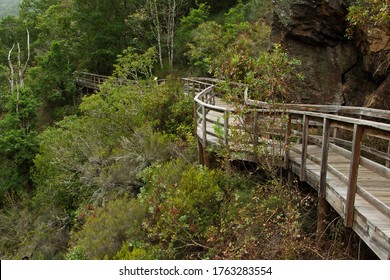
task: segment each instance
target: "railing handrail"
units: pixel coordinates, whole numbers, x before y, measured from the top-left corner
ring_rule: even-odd
[[[295,104],[285,103],[287,104],[280,103],[274,104],[270,104],[266,102],[249,99],[245,99],[245,104],[256,107],[266,108],[269,107],[275,108],[279,107],[291,110],[308,111],[315,112],[319,112],[331,114],[345,114],[363,116],[370,118],[382,119],[390,121],[390,111],[381,109],[362,107],[349,106],[335,105],[330,105],[308,104]]]

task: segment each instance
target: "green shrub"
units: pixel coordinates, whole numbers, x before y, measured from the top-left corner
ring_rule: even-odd
[[[174,253],[165,257],[184,258],[190,258],[207,250],[207,232],[209,227],[214,225],[218,220],[218,212],[224,196],[224,190],[226,182],[224,179],[224,174],[219,171],[210,170],[200,166],[196,166],[186,163],[181,160],[174,160],[164,164],[156,164],[147,169],[143,173],[143,177],[145,182],[145,186],[141,193],[141,198],[148,207],[151,217],[146,225],[150,240],[154,240],[161,246],[159,247]]]
[[[142,241],[145,237],[145,233],[142,228],[142,223],[145,217],[146,212],[144,207],[137,200],[126,197],[108,202],[105,206],[97,209],[95,213],[89,217],[81,231],[74,234],[73,240],[74,248],[69,252],[68,258],[77,256],[84,257],[88,259],[111,259],[115,257],[117,253],[121,248],[124,242],[135,242]]]

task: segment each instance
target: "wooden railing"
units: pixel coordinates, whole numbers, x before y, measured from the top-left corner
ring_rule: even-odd
[[[76,83],[84,87],[90,88],[95,90],[99,90],[100,85],[101,85],[106,81],[107,81],[109,77],[101,75],[93,74],[85,72],[81,72],[77,71],[79,72],[75,72],[75,75]]]
[[[345,214],[345,226],[352,227],[353,215],[356,193],[363,198],[386,216],[390,218],[390,207],[360,186],[358,182],[359,166],[363,166],[379,176],[390,179],[390,143],[390,111],[366,108],[316,105],[290,105],[276,104],[275,106],[246,99],[244,103],[250,107],[246,114],[257,115],[256,119],[242,118],[255,122],[261,123],[261,119],[265,116],[285,114],[288,122],[281,126],[287,128],[283,133],[286,141],[285,160],[288,161],[289,150],[295,150],[301,154],[301,167],[300,176],[301,180],[305,180],[306,172],[306,163],[308,159],[317,163],[321,166],[321,174],[318,191],[320,196],[324,196],[325,192],[327,174],[332,173],[348,186]],[[229,144],[232,126],[229,122],[236,113],[236,109],[215,105],[215,98],[217,97],[215,80],[208,80],[203,78],[201,81],[185,79],[187,83],[192,83],[190,88],[198,90],[195,99],[195,114],[198,135],[205,149],[209,144],[216,144],[215,138],[220,137],[218,143]],[[329,148],[350,160],[349,171],[347,175],[328,163]],[[315,145],[321,147],[322,153],[320,157],[308,153],[308,145]],[[210,118],[210,112],[223,114],[223,122]],[[220,126],[222,133],[216,133],[210,127]],[[258,127],[252,124],[244,124],[245,127]],[[259,129],[252,134],[262,133]],[[297,149],[298,142],[301,148]],[[251,137],[255,140],[259,137]]]
[[[390,207],[382,202],[358,184],[359,165],[364,167],[381,177],[390,179],[390,171],[388,164],[390,157],[387,151],[378,150],[377,146],[382,144],[382,148],[388,149],[388,144],[390,140],[390,125],[379,122],[321,113],[304,111],[288,110],[289,121],[296,120],[296,124],[300,124],[303,130],[294,132],[302,137],[302,149],[297,152],[301,153],[301,170],[300,174],[301,180],[305,180],[306,168],[306,162],[308,158],[313,161],[321,165],[321,169],[319,185],[319,195],[324,197],[326,185],[326,177],[329,172],[339,178],[348,188],[345,215],[345,225],[351,228],[353,220],[353,214],[356,194],[359,195],[381,212],[388,217],[390,217]],[[335,167],[328,164],[328,159],[329,149],[333,149],[337,153],[349,159],[350,161],[348,177]],[[320,146],[322,149],[321,158],[308,154],[308,147],[309,143]],[[364,138],[371,143],[364,144]],[[292,128],[287,134],[293,134]],[[361,151],[365,152],[364,156]]]
[[[331,105],[289,104],[269,104],[250,99],[247,86],[240,84],[231,85],[242,90],[241,101],[235,104],[224,102],[216,79],[204,78],[182,78],[184,90],[187,95],[194,96],[194,111],[195,133],[202,151],[199,155],[199,160],[207,165],[207,150],[210,145],[223,146],[233,153],[238,150],[242,153],[256,153],[256,148],[260,143],[272,146],[277,142],[278,151],[283,160],[277,161],[290,170],[300,168],[294,171],[302,181],[309,181],[311,174],[308,165],[316,164],[319,168],[318,178],[310,183],[318,190],[319,206],[325,201],[329,186],[328,177],[337,178],[347,196],[338,202],[344,206],[337,210],[344,219],[346,227],[354,227],[356,211],[355,206],[357,197],[361,198],[385,218],[390,220],[390,198],[383,200],[375,188],[368,188],[366,182],[361,184],[363,176],[359,176],[359,168],[382,180],[382,190],[390,194],[390,111],[366,108]],[[371,234],[360,229],[360,234],[381,259],[390,259],[390,236],[382,233],[372,239]],[[76,79],[80,85],[97,90],[109,77],[79,72]],[[330,155],[337,155],[347,160],[347,167],[328,162]],[[246,137],[235,140],[238,131]],[[362,225],[369,228],[370,221]],[[237,147],[236,142],[241,142],[241,147]],[[390,222],[386,230],[390,232]],[[377,231],[376,224],[373,231]],[[382,247],[375,245],[381,243]],[[361,225],[357,225],[358,231]]]

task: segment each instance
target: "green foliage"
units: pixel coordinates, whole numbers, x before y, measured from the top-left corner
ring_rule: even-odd
[[[168,79],[162,84],[152,88],[152,91],[149,90],[142,98],[143,110],[146,119],[156,130],[174,135],[178,135],[179,128],[183,129],[184,127],[188,131],[193,130],[193,102],[191,97],[184,95],[181,83],[173,79]]]
[[[95,192],[95,201],[100,201],[101,195],[116,189],[114,187],[120,185],[124,188],[132,188],[132,179],[121,178],[126,172],[120,169],[114,172],[114,167],[131,169],[131,167],[136,166],[145,159],[140,156],[130,157],[138,149],[137,145],[124,156],[125,149],[137,141],[131,138],[135,130],[142,125],[142,116],[137,115],[139,97],[138,93],[125,90],[111,90],[107,87],[100,93],[86,98],[80,106],[83,117],[68,117],[58,124],[57,128],[48,128],[40,137],[40,152],[35,161],[35,182],[38,187],[37,197],[45,204],[52,204],[64,209],[73,210],[83,201],[88,198]],[[132,165],[128,165],[130,160],[134,161]],[[144,145],[149,145],[145,140]]]
[[[75,69],[71,62],[73,60],[73,56],[71,46],[65,41],[53,41],[50,46],[49,50],[44,55],[37,58],[39,66],[31,68],[29,72],[29,81],[27,81],[31,86],[37,96],[38,96],[43,100],[52,104],[71,104],[75,105],[76,101],[76,90],[73,73]]]
[[[389,23],[390,17],[390,12],[389,10],[390,4],[388,0],[381,1],[375,0],[359,0],[355,2],[355,3],[348,7],[348,12],[347,19],[349,23],[349,26],[347,30],[347,37],[351,38],[356,28],[357,27],[365,29],[365,28],[370,27],[377,26],[383,24]]]
[[[134,47],[129,47],[123,51],[121,55],[118,55],[117,59],[117,63],[115,65],[114,76],[125,81],[134,81],[147,80],[151,79],[153,75],[152,71],[153,65],[156,61],[156,53],[155,48],[149,48],[145,53],[141,54],[136,53]]]
[[[91,259],[112,259],[121,248],[125,242],[135,242],[143,240],[144,234],[141,226],[146,214],[145,208],[136,200],[125,197],[110,201],[103,207],[97,209],[94,214],[87,219],[86,223],[81,231],[75,234],[72,240],[74,247],[68,256],[68,259],[84,258]]]
[[[135,0],[103,0],[98,3],[94,0],[74,0],[72,3],[72,22],[77,32],[78,46],[80,67],[88,69],[94,73],[106,74],[110,74],[117,55],[129,46],[136,46],[137,40],[138,34],[134,34],[126,22],[129,15],[139,9],[140,5],[145,1]],[[143,33],[147,33],[146,28]]]
[[[179,160],[175,160],[162,164],[156,164],[145,170],[142,174],[145,185],[141,192],[141,199],[147,206],[151,216],[146,224],[146,228],[148,232],[148,238],[156,242],[162,252],[165,252],[164,258],[190,258],[199,257],[207,252],[208,248],[207,241],[207,237],[209,229],[218,222],[220,209],[223,201],[226,189],[232,184],[221,171],[210,170],[200,166],[194,166]]]
[[[269,49],[269,38],[271,29],[270,24],[271,24],[269,16],[265,16],[268,12],[260,8],[266,5],[269,5],[268,1],[250,1],[244,5],[241,1],[234,7],[229,10],[224,16],[224,24],[220,24],[214,21],[208,21],[200,23],[191,33],[192,40],[188,44],[187,57],[188,55],[191,64],[202,74],[214,74],[215,70],[225,63],[234,53],[238,53],[238,55],[255,56],[263,50]],[[256,16],[257,20],[253,20],[251,11],[256,11],[260,14]]]
[[[192,35],[194,41],[188,44],[189,51],[187,53],[190,59],[190,63],[192,64],[200,70],[202,74],[208,73],[213,62],[213,56],[221,52],[224,46],[225,42],[222,33],[222,26],[213,21],[200,24],[197,29],[194,30]]]
[[[191,41],[193,30],[197,28],[200,24],[206,22],[209,18],[209,7],[205,3],[201,3],[196,9],[192,8],[187,16],[181,18],[179,27],[177,31],[176,40],[176,51],[179,55],[185,53],[187,49],[187,44]],[[184,59],[184,57],[180,57],[180,59]]]
[[[6,199],[4,207],[0,211],[0,222],[2,226],[0,228],[0,250],[4,259],[21,259],[25,257],[32,259],[59,259],[63,258],[63,253],[67,245],[68,236],[62,231],[58,230],[58,224],[62,223],[59,217],[59,213],[48,208],[41,209],[33,207],[30,195],[16,196],[9,195]]]
[[[18,103],[16,100],[11,99],[7,105],[9,111],[0,121],[0,204],[3,202],[4,196],[10,193],[18,193],[31,190],[31,182],[29,178],[32,161],[37,151],[37,134],[35,130],[36,118],[36,109],[38,106],[38,102],[31,94],[28,88],[23,88],[20,93],[20,99]],[[18,112],[15,111],[16,104],[18,104]]]
[[[53,127],[49,128],[40,135],[40,151],[34,161],[34,182],[37,188],[33,201],[35,206],[49,212],[54,210],[61,219],[57,224],[60,231],[65,232],[71,228],[78,229],[83,226],[83,221],[76,218],[81,210],[80,205],[90,204],[95,206],[99,206],[108,200],[112,200],[126,193],[137,193],[142,184],[139,178],[139,173],[147,167],[157,161],[163,162],[175,157],[186,157],[185,147],[174,145],[175,137],[165,132],[179,130],[180,125],[187,125],[181,121],[189,119],[186,114],[192,115],[192,108],[181,103],[180,98],[184,97],[175,83],[168,81],[162,86],[144,87],[144,94],[140,96],[138,86],[130,85],[118,86],[113,78],[102,86],[100,92],[85,98],[80,106],[81,115],[68,117]],[[80,256],[76,251],[74,257]],[[190,100],[184,104],[192,104]],[[170,120],[167,116],[174,116]]]
[[[263,52],[254,58],[249,58],[245,66],[245,59],[243,59],[244,63],[241,62],[246,70],[245,76],[243,80],[246,84],[248,84],[252,93],[253,93],[252,98],[257,99],[279,99],[279,101],[285,100],[289,100],[289,93],[288,89],[295,79],[303,79],[302,73],[297,72],[297,67],[301,64],[299,60],[292,58],[282,49],[281,45],[276,44],[271,52]],[[244,74],[239,65],[238,70],[233,69],[232,73]],[[228,68],[235,68],[234,64]]]

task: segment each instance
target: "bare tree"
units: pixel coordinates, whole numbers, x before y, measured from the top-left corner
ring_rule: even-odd
[[[168,56],[169,68],[171,72],[173,67],[174,48],[174,44],[175,24],[176,11],[177,7],[176,4],[176,0],[168,0],[168,10],[166,19],[167,35],[167,40]]]
[[[177,26],[176,22],[187,2],[187,0],[147,0],[147,8],[151,19],[153,32],[157,42],[157,49],[160,65],[163,69],[163,48],[166,48],[168,56],[169,69],[172,71],[174,58],[174,43],[175,33]],[[163,45],[165,42],[166,46]]]
[[[167,2],[166,6],[167,8],[165,14],[166,39],[167,41],[168,59],[170,72],[173,68],[174,56],[174,44],[175,34],[177,26],[176,23],[176,19],[180,16],[184,9],[187,3],[187,0],[166,0]]]
[[[153,26],[153,32],[155,37],[157,41],[157,49],[160,66],[162,68],[163,68],[162,47],[162,26],[160,20],[160,15],[157,3],[157,0],[147,0],[147,7],[149,11]]]
[[[24,86],[24,81],[25,75],[30,57],[30,37],[28,29],[26,29],[27,39],[26,38],[27,44],[27,57],[25,62],[23,66],[21,60],[21,51],[20,44],[16,42],[17,50],[17,61],[16,65],[17,69],[17,77],[15,77],[15,72],[14,67],[16,66],[12,63],[11,56],[11,55],[15,47],[15,42],[13,45],[11,49],[9,50],[8,55],[8,65],[10,69],[10,75],[9,79],[11,92],[11,95],[13,95],[16,87],[16,112],[18,113],[19,109],[20,91],[18,90]]]

